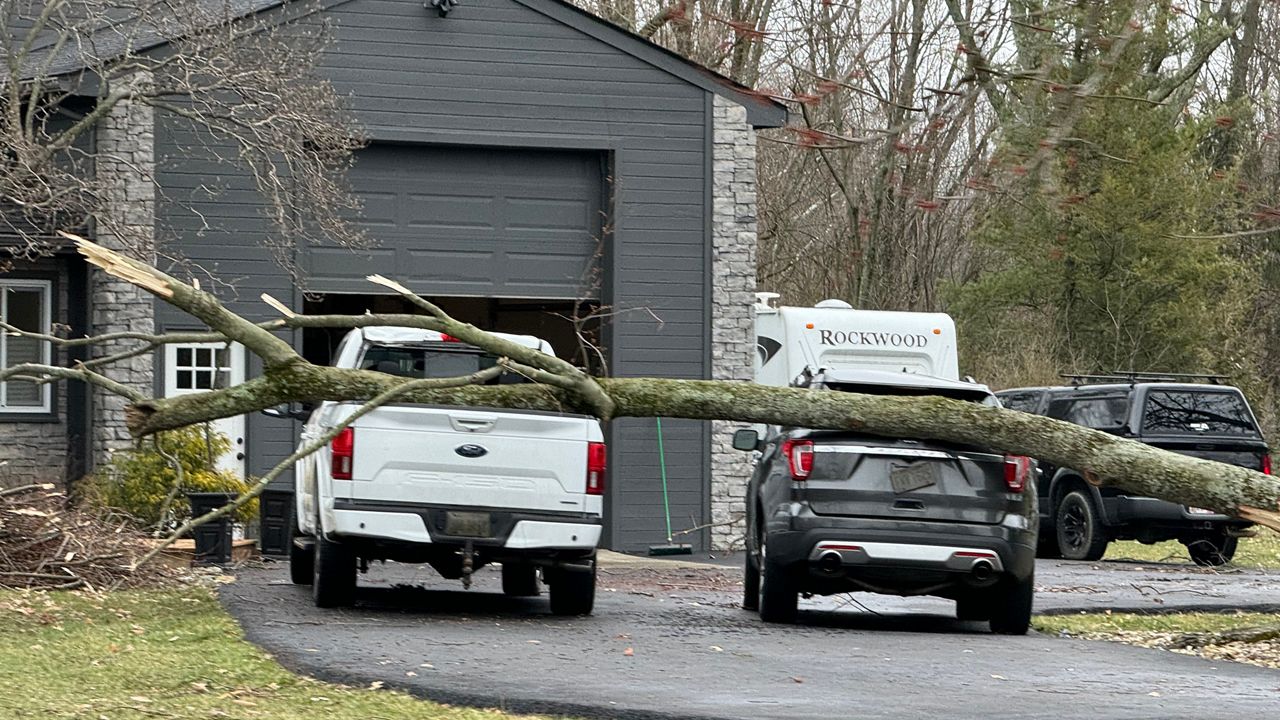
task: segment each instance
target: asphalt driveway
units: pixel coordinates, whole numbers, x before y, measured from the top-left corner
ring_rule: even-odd
[[[283,564],[241,571],[237,582],[223,588],[223,601],[252,640],[292,669],[326,680],[365,685],[375,681],[444,702],[594,717],[822,718],[1017,717],[1195,718],[1260,716],[1280,705],[1280,672],[1121,645],[1040,636],[1006,637],[989,635],[982,624],[955,621],[951,602],[860,595],[803,602],[799,626],[768,626],[738,607],[739,577],[735,568],[625,560],[603,567],[595,615],[588,618],[553,618],[544,598],[507,599],[498,592],[498,574],[486,568],[470,592],[417,566],[375,566],[363,580],[357,608],[327,612],[312,607],[307,589],[289,584]],[[1041,561],[1036,574],[1040,610],[1219,608],[1267,605],[1280,596],[1280,575],[1248,572],[1213,573],[1182,565],[1108,563],[1090,564]]]

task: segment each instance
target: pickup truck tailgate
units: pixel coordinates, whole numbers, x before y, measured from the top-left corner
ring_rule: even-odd
[[[392,406],[375,410],[355,423],[353,475],[349,500],[404,502],[553,511],[579,511],[584,510],[589,422],[582,417],[469,409]]]

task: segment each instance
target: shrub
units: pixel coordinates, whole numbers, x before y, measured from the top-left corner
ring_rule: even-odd
[[[164,432],[142,441],[138,448],[116,452],[108,464],[86,483],[84,499],[102,506],[117,509],[135,518],[145,527],[174,527],[190,518],[190,507],[184,493],[201,491],[243,493],[252,485],[232,472],[213,468],[209,458],[217,458],[230,449],[230,441],[226,436],[200,425]],[[182,486],[166,513],[163,502],[177,483],[178,475],[173,463],[165,455],[177,461],[183,472]],[[253,499],[233,515],[238,522],[247,522],[257,515],[257,500]]]

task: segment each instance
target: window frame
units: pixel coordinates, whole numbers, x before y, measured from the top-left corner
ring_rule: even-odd
[[[50,279],[17,277],[11,278],[0,278],[0,318],[7,322],[9,293],[10,289],[37,290],[41,293],[42,327],[37,332],[47,335],[52,333],[54,308],[55,282]],[[55,414],[55,400],[52,383],[45,383],[39,387],[42,399],[41,405],[9,407],[7,403],[8,382],[0,382],[0,420],[47,419]],[[53,363],[53,342],[41,341],[40,363],[48,365]],[[0,331],[0,367],[8,367],[8,333]]]

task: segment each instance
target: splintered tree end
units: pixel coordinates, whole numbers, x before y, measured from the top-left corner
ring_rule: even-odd
[[[130,259],[114,251],[74,234],[59,230],[59,235],[74,242],[82,256],[91,264],[101,269],[108,274],[123,280],[165,299],[172,298],[174,293],[167,279],[155,269]]]
[[[1239,517],[1280,532],[1280,512],[1247,506],[1239,506],[1238,511]]]

